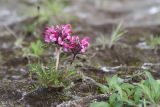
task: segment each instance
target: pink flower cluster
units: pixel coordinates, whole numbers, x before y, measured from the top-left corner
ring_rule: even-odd
[[[62,25],[58,26],[58,25],[54,27],[47,27],[44,33],[44,38],[45,42],[49,43],[53,43],[63,48],[65,52],[70,52],[74,54],[84,53],[88,47],[89,45],[89,37],[84,37],[81,41],[79,37],[80,36],[71,36],[72,31],[71,29],[71,25],[67,24],[68,25]]]

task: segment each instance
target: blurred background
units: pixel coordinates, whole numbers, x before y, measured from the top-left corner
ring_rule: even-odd
[[[148,26],[157,25],[160,23],[159,19],[160,7],[160,0],[132,0],[58,0],[7,0],[0,0],[0,21],[1,25],[8,25],[24,20],[29,17],[31,17],[38,14],[37,13],[36,6],[40,6],[42,12],[46,9],[45,13],[50,13],[46,10],[53,11],[49,14],[54,14],[61,9],[63,10],[60,10],[66,13],[69,13],[76,16],[81,19],[82,19],[86,22],[91,25],[97,26],[101,26],[110,23],[119,23],[117,22],[122,21],[124,22],[124,26],[128,27],[137,26]],[[48,3],[46,2],[51,2],[49,1],[59,1],[55,4]],[[61,14],[63,16],[61,12],[57,14]]]
[[[159,35],[160,31],[159,29],[160,19],[160,0],[99,0],[0,0],[0,47],[2,55],[2,59],[1,63],[4,63],[6,59],[3,56],[6,50],[12,50],[15,48],[20,50],[19,55],[26,56],[28,54],[25,49],[29,46],[31,42],[35,41],[38,39],[42,40],[42,34],[46,26],[50,26],[60,24],[65,24],[70,23],[73,27],[74,31],[73,34],[77,34],[82,36],[90,36],[92,37],[91,41],[93,46],[95,46],[103,44],[107,44],[111,37],[113,33],[115,28],[121,23],[121,28],[125,31],[124,38],[120,39],[120,43],[126,46],[137,47],[141,49],[145,49],[149,48],[150,41],[155,45],[155,39],[151,38]]]

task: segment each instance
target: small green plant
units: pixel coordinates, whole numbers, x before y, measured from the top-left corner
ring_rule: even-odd
[[[121,27],[122,27],[122,23],[120,23],[113,32],[111,36],[110,43],[109,42],[109,47],[110,49],[113,45],[114,44],[119,40],[122,38],[122,37],[126,32],[123,31]]]
[[[154,49],[156,49],[159,45],[160,47],[160,36],[156,36],[154,37],[152,36],[149,42],[149,45]]]
[[[122,36],[127,32],[123,31],[124,30],[120,27],[122,27],[122,23],[121,23],[116,27],[115,31],[114,29],[113,31],[110,38],[106,36],[101,34],[97,39],[97,43],[98,43],[102,44],[103,48],[103,50],[106,46],[107,45],[108,45],[110,49],[116,42],[122,38]]]
[[[152,76],[149,72],[145,72],[148,79],[146,80],[142,80],[141,83],[140,83],[137,85],[141,88],[143,95],[144,93],[144,99],[154,105],[159,104],[160,104],[160,83],[152,77]]]
[[[37,42],[31,42],[31,45],[30,43],[29,47],[22,48],[24,58],[25,57],[29,57],[30,56],[39,58],[42,54],[43,56],[44,50],[44,45],[42,41],[40,40],[35,41]]]
[[[91,103],[90,107],[122,107],[126,105],[127,106],[136,106],[140,107],[150,105],[148,106],[158,107],[160,103],[160,92],[159,94],[160,88],[160,84],[159,80],[155,80],[149,72],[145,72],[145,74],[147,78],[147,80],[143,80],[139,83],[136,85],[131,85],[133,84],[119,82],[118,78],[116,75],[112,77],[112,78],[108,80],[108,84],[106,85],[99,85],[100,87],[100,91],[103,93],[109,93],[112,95],[108,98],[110,99],[106,102],[95,102]]]
[[[35,41],[37,42],[32,42],[30,46],[30,48],[32,55],[36,56],[37,57],[41,56],[42,55],[44,51],[43,46],[44,46],[42,42],[39,40]]]
[[[108,101],[104,103],[105,102],[100,102],[100,104],[100,105],[104,104],[104,106],[99,106],[98,105],[99,102],[94,102],[96,103],[92,104],[91,103],[91,107],[123,107],[124,105],[133,106],[134,106],[140,103],[141,99],[140,101],[141,94],[139,89],[135,86],[131,84],[127,83],[125,83],[121,82],[121,79],[116,76],[118,75],[113,76],[111,79],[108,79],[108,84],[106,85],[100,85],[100,91],[103,93],[109,93],[112,95],[110,96]],[[92,106],[93,105],[97,105],[97,106]]]
[[[38,76],[36,76],[38,81],[37,85],[40,87],[46,87],[44,88],[51,87],[57,87],[62,86],[60,87],[65,87],[69,85],[71,81],[69,78],[74,75],[74,77],[76,72],[71,70],[66,72],[60,71],[61,70],[57,71],[55,68],[55,62],[51,61],[50,62],[50,63],[46,65],[40,64],[42,63],[34,64],[30,64],[28,65],[32,74],[36,74]]]

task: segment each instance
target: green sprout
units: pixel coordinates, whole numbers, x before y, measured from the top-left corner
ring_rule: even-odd
[[[36,42],[32,42],[29,47],[25,48],[22,48],[24,58],[25,57],[31,56],[39,58],[42,54],[43,56],[44,48],[43,50],[44,44],[41,42],[43,41],[37,40]]]
[[[127,32],[123,31],[124,30],[120,27],[122,27],[122,23],[121,23],[116,27],[115,31],[114,29],[113,31],[110,38],[107,36],[101,34],[97,39],[97,43],[103,44],[102,45],[103,49],[105,49],[106,45],[108,45],[110,49],[115,43],[116,45],[116,42],[122,38],[122,36]]]
[[[122,23],[120,23],[112,33],[109,45],[109,48],[111,48],[116,42],[122,38],[122,37],[126,32],[122,30],[121,26],[122,28]]]
[[[34,56],[38,57],[42,55],[44,51],[43,47],[43,43],[39,40],[38,40],[35,42],[31,43],[30,48],[33,56]]]

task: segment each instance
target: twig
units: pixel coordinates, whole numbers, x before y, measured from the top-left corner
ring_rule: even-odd
[[[76,56],[76,54],[74,54],[71,61],[70,65],[72,65],[73,62]]]
[[[16,38],[17,38],[17,37],[16,33],[7,26],[5,25],[3,25],[5,29],[9,32]]]
[[[89,103],[93,100],[107,100],[109,98],[110,94],[99,94],[101,95],[89,96],[76,100],[65,102],[56,106],[57,107],[84,107],[84,105],[91,104]]]

